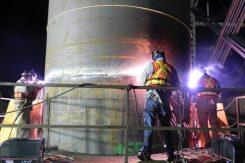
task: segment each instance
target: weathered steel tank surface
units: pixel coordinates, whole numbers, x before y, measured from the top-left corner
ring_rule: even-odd
[[[161,1],[143,0],[137,1],[125,0],[49,0],[49,7],[47,33],[47,44],[45,70],[45,81],[49,83],[74,84],[81,84],[85,83],[115,85],[123,85],[132,84],[137,85],[137,79],[147,62],[151,60],[151,51],[158,49],[165,49],[167,60],[176,68],[182,81],[186,80],[184,72],[189,70],[190,66],[189,50],[190,34],[188,27],[189,23],[189,0],[171,0]],[[125,105],[125,90],[114,89],[90,88],[78,88],[67,93],[52,100],[45,111],[45,123],[64,125],[124,125]],[[44,136],[49,147],[56,146],[61,150],[83,153],[96,154],[120,154],[124,146],[124,132],[120,129],[64,129],[53,128],[45,130]],[[144,90],[136,90],[136,97],[134,91],[130,91],[129,102],[129,121],[131,127],[142,123],[144,98],[143,96]],[[129,136],[129,154],[136,153],[139,148],[142,141],[139,136],[138,131],[130,131]],[[48,97],[52,97],[71,89],[62,87],[48,88],[47,93]]]

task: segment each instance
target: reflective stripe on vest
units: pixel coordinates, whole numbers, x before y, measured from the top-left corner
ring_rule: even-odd
[[[161,86],[166,85],[170,85],[169,80],[170,82],[169,72],[170,74],[171,70],[169,66],[163,62],[161,61],[154,61],[156,62],[152,62],[154,69],[155,70],[151,77],[147,78],[146,84],[145,84],[146,86],[155,85],[159,85]]]
[[[202,81],[201,81],[204,88],[216,88],[216,81],[212,78],[202,78]],[[205,91],[201,92],[197,94],[199,97],[204,96],[213,96],[217,97],[219,95],[215,92],[209,91]]]

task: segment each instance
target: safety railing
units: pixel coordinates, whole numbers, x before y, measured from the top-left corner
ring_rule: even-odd
[[[129,126],[129,118],[128,114],[129,110],[129,92],[134,89],[157,89],[176,90],[185,91],[189,90],[185,87],[171,87],[149,86],[145,86],[123,85],[99,85],[87,83],[83,84],[60,84],[49,83],[45,84],[41,84],[42,87],[71,87],[75,89],[78,88],[89,88],[93,89],[97,88],[110,89],[117,89],[124,90],[125,92],[125,110],[124,125],[115,125],[117,126],[109,125],[54,125],[46,124],[48,125],[42,124],[43,125],[23,124],[0,124],[0,127],[8,127],[35,128],[72,128],[95,129],[123,129],[124,131],[124,146],[125,144],[124,153],[124,162],[127,163],[128,161],[128,134],[130,130],[143,130],[145,129],[150,130],[148,129],[155,130],[162,130],[185,131],[223,131],[240,132],[244,132],[245,130],[244,128],[203,128],[190,127],[186,128],[182,126],[178,127],[155,127],[133,126]],[[214,90],[224,92],[244,92],[245,94],[245,88],[222,88],[218,89],[198,89],[201,90]],[[40,86],[40,84],[28,84],[18,83],[0,82],[0,86]],[[52,99],[57,97],[56,96],[52,97],[52,98],[44,100],[43,102],[47,102]],[[237,112],[239,115],[239,110]]]
[[[244,128],[245,126],[245,121],[241,122],[241,119],[240,114],[241,110],[240,107],[241,109],[239,102],[239,100],[244,99],[245,99],[245,96],[237,96],[239,97],[235,97],[236,113],[237,118],[236,116],[237,122],[236,121],[237,125],[237,128]],[[244,144],[244,133],[243,131],[239,131],[238,136],[241,140],[241,143]]]

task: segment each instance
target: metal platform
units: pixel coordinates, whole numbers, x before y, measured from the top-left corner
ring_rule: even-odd
[[[52,150],[45,152],[43,162],[46,163],[53,163],[59,161],[61,161],[65,163],[121,163],[125,162],[124,157],[125,156],[111,156],[93,155],[83,154],[73,153],[62,151],[55,150]],[[184,149],[178,153],[179,152],[175,152],[175,154],[178,154],[178,158],[177,156],[175,162],[190,163],[197,163],[210,162],[208,163],[222,162],[222,158],[213,157],[210,154],[211,149],[195,149],[187,148],[189,149]],[[135,155],[133,156],[129,156],[128,158],[128,162],[131,163],[141,163],[145,162],[150,163],[162,163],[167,162],[167,157],[166,153],[159,153],[157,154],[152,154],[151,156],[152,160],[150,161],[140,161]]]

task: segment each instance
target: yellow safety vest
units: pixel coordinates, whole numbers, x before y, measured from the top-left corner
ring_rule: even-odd
[[[154,69],[154,73],[148,78],[147,79],[145,84],[146,86],[155,85],[166,86],[170,86],[170,79],[171,67],[167,64],[162,61],[155,61],[153,62],[152,62]]]

